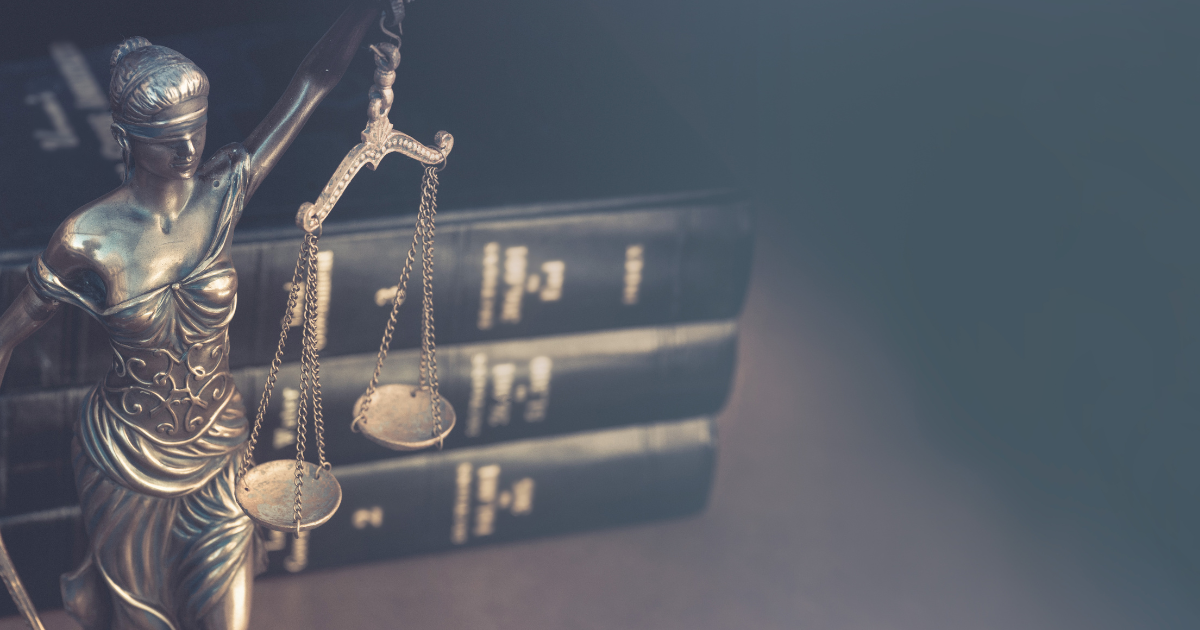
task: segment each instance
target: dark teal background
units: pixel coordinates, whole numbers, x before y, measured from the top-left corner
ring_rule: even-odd
[[[974,526],[925,512],[914,503],[892,504],[885,481],[908,477],[853,447],[825,444],[829,458],[843,458],[841,469],[879,479],[863,485],[828,477],[823,483],[875,505],[861,538],[906,545],[894,529],[931,519],[906,556],[893,548],[872,558],[859,543],[818,551],[811,535],[783,536],[801,573],[815,558],[858,577],[839,593],[838,614],[824,618],[815,604],[780,614],[803,627],[955,627],[1194,627],[1200,599],[1200,225],[1200,41],[1195,35],[1200,5],[1170,1],[840,2],[762,2],[743,3],[593,2],[611,30],[714,146],[725,149],[731,165],[762,200],[756,289],[767,294],[779,325],[767,332],[781,356],[810,336],[829,339],[833,329],[804,327],[819,312],[832,310],[840,327],[887,358],[913,408],[862,423],[882,436],[911,412],[904,434],[922,447],[891,443],[896,456],[980,480],[977,490],[998,501],[1006,521]],[[966,560],[956,578],[925,578],[923,569],[951,561],[958,538],[979,554],[989,526],[1012,535],[1001,556],[1055,558],[1053,569],[1019,564],[1021,588],[999,586],[1003,568]],[[888,400],[863,359],[844,359],[853,365],[839,383],[865,400]],[[891,596],[934,616],[912,618],[886,608],[864,618],[845,611]],[[831,418],[813,418],[812,400],[795,398],[797,421],[812,425],[791,435],[798,441],[826,429]],[[798,481],[803,466],[780,464],[781,474]],[[1046,599],[1037,606],[1015,593],[1025,588]],[[790,358],[798,384],[806,357]],[[805,589],[782,568],[773,577]],[[986,609],[1004,600],[1012,608],[1004,614]],[[982,511],[959,503],[957,518]],[[851,510],[829,517],[849,527]],[[937,502],[955,512],[949,493]],[[965,614],[954,622],[933,612]],[[740,431],[732,419],[725,435]]]

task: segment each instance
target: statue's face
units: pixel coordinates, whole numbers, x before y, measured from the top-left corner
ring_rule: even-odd
[[[130,137],[130,149],[136,168],[141,169],[165,179],[191,179],[198,169],[206,137],[206,127],[202,126],[189,132],[159,137],[151,142],[134,137]],[[194,112],[207,106],[207,97],[197,97],[166,108],[153,117],[154,121],[170,120]]]

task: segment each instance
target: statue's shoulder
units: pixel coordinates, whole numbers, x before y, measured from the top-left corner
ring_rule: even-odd
[[[69,274],[80,267],[90,267],[112,239],[120,237],[121,227],[146,220],[141,214],[133,211],[128,187],[121,186],[76,210],[63,221],[52,236],[43,255],[46,262],[58,274]]]
[[[203,180],[209,180],[222,177],[239,168],[243,168],[248,161],[249,155],[242,143],[234,142],[221,148],[201,166],[197,175]]]

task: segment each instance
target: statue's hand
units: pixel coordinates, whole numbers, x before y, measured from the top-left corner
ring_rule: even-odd
[[[374,54],[377,69],[382,72],[390,72],[395,71],[400,61],[400,52],[399,47],[392,43],[388,42],[368,46]],[[385,87],[390,87],[391,83],[389,81]]]
[[[397,28],[404,18],[405,12],[405,0],[382,0],[386,14],[384,22],[387,27],[393,29]]]

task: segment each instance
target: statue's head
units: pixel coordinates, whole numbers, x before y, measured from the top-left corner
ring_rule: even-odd
[[[126,179],[131,178],[133,167],[144,169],[155,175],[170,179],[188,179],[196,173],[204,146],[209,85],[206,74],[190,60],[170,48],[153,45],[142,37],[131,37],[118,46],[111,57],[112,76],[109,88],[109,96],[113,119],[112,132],[125,155]]]

